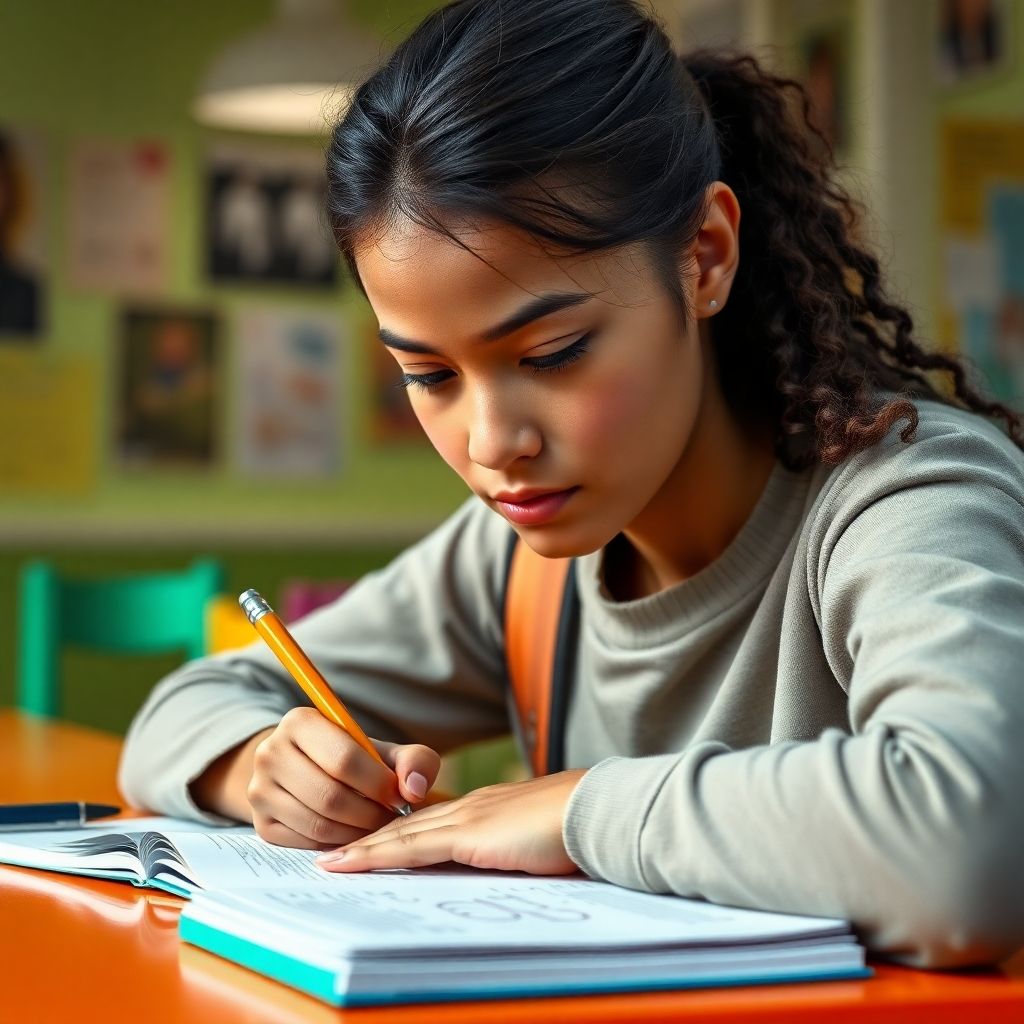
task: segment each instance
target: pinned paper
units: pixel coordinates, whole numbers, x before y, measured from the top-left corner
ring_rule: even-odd
[[[97,376],[94,362],[85,356],[40,354],[32,351],[0,350],[0,435],[5,441],[0,447],[0,488],[6,493],[80,493],[94,487],[97,473]]]

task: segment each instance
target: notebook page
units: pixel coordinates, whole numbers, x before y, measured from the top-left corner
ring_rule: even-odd
[[[250,827],[224,828],[172,817],[153,816],[144,818],[112,819],[89,823],[80,828],[4,832],[0,838],[0,861],[11,864],[74,873],[103,874],[113,879],[142,881],[144,875],[135,837],[139,833],[151,831],[165,833],[169,830],[182,831],[215,831],[219,833],[254,832]]]
[[[332,881],[270,888],[236,888],[198,895],[185,914],[215,926],[220,915],[236,935],[240,926],[256,931],[270,926],[301,933],[331,955],[350,957],[365,953],[412,953],[426,950],[509,951],[576,949],[625,949],[666,945],[701,946],[844,934],[850,929],[840,920],[750,911],[668,896],[636,892],[585,878],[548,878],[467,870],[463,872],[423,870],[330,875]]]
[[[333,877],[315,866],[314,861],[319,851],[280,847],[266,842],[250,829],[199,833],[169,833],[169,838],[188,866],[188,874],[204,889],[216,890],[241,886],[267,888],[278,886],[293,886],[298,883],[330,884]],[[150,875],[160,876],[159,868]],[[173,868],[173,861],[166,866]]]

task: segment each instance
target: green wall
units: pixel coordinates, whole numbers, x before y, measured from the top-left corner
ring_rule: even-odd
[[[266,21],[274,13],[271,0],[225,3],[185,0],[171,4],[141,4],[133,0],[45,1],[38,3],[5,3],[0,10],[0,123],[39,130],[46,140],[50,165],[46,210],[50,241],[50,329],[39,351],[86,353],[98,369],[99,473],[95,488],[73,498],[0,492],[0,545],[24,537],[63,541],[103,533],[117,537],[121,525],[166,537],[220,533],[228,522],[270,537],[282,530],[300,536],[307,526],[344,542],[352,532],[404,535],[438,522],[465,492],[424,441],[385,446],[372,444],[367,438],[367,326],[376,324],[367,305],[351,283],[326,294],[283,288],[210,286],[203,278],[201,259],[203,156],[208,144],[228,137],[198,127],[188,113],[193,93],[211,59],[230,41]],[[170,257],[168,288],[153,302],[215,308],[223,315],[227,378],[231,377],[232,317],[241,306],[270,303],[337,312],[349,330],[350,345],[343,359],[343,471],[330,481],[281,484],[245,479],[226,466],[213,472],[125,472],[109,460],[114,350],[123,298],[72,289],[66,274],[67,166],[73,140],[89,136],[159,140],[168,146],[172,157]],[[351,6],[353,13],[394,43],[434,4],[407,0],[378,4],[365,1]],[[226,388],[222,421],[231,448],[230,388]],[[306,139],[301,144],[318,151],[322,143]]]

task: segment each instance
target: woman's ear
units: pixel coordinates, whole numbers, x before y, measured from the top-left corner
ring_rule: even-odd
[[[695,315],[699,319],[713,315],[723,308],[728,298],[739,261],[739,239],[740,207],[734,192],[724,183],[717,181],[709,185],[707,212],[696,239],[693,251],[693,258],[696,264],[696,276],[694,282]]]

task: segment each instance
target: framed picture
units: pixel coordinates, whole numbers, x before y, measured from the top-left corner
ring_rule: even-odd
[[[322,154],[303,149],[262,147],[238,144],[231,146],[221,145],[210,151],[207,164],[206,193],[206,268],[211,281],[223,283],[270,283],[332,289],[339,282],[339,258],[324,215],[325,180]]]
[[[169,262],[171,157],[169,147],[161,141],[85,138],[77,140],[71,149],[69,167],[67,253],[68,278],[72,287],[124,295],[160,295],[166,291]]]
[[[46,328],[46,261],[45,226],[43,219],[46,166],[43,140],[34,133],[21,131],[11,126],[0,125],[0,341],[37,342]]]
[[[339,314],[277,307],[243,309],[237,314],[234,349],[237,361],[234,377],[235,438],[238,470],[250,476],[316,479],[332,479],[341,466],[342,358],[342,333]]]
[[[116,447],[121,464],[132,467],[182,467],[203,468],[211,466],[219,454],[218,414],[220,409],[218,321],[212,312],[177,309],[128,308],[123,312],[116,417]]]
[[[945,87],[982,81],[1009,69],[1012,41],[1013,3],[1009,0],[934,0],[935,22],[935,59],[937,80]]]

